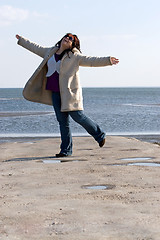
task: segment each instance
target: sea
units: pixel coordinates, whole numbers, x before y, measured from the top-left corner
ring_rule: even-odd
[[[83,88],[84,111],[86,115],[99,124],[101,128],[105,131],[107,135],[128,136],[135,136],[138,138],[144,138],[150,141],[155,141],[159,140],[160,132],[160,88],[155,88]],[[12,141],[13,139],[40,138],[55,137],[60,136],[58,123],[52,106],[31,102],[24,99],[22,95],[22,88],[0,88],[0,142]],[[73,136],[88,136],[85,130],[71,119],[70,121],[71,129]]]

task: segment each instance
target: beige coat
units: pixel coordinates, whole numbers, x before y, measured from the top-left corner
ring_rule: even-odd
[[[79,73],[79,66],[98,67],[104,66],[111,65],[110,57],[88,57],[83,55],[74,47],[73,52],[69,52],[69,57],[66,53],[63,57],[61,61],[59,77],[59,82],[61,101],[61,112],[70,111],[83,110],[83,104],[82,89],[80,84]],[[43,58],[43,60],[26,84],[23,90],[23,97],[30,101],[51,105],[52,105],[52,92],[46,89],[46,85],[47,77],[46,79],[47,67],[47,62],[50,57],[59,49],[55,46],[50,48],[40,46],[22,37],[19,38],[18,44]]]

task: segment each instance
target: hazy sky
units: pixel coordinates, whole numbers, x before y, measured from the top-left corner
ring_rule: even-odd
[[[156,86],[160,87],[160,62],[159,58],[160,52],[160,0],[97,0],[81,0],[77,1],[73,0],[44,0],[0,0],[0,52],[1,56],[0,87],[23,87],[42,59],[16,44],[17,41],[15,37],[16,33],[25,37],[43,46],[53,46],[65,33],[70,32],[77,34],[81,42],[81,50],[84,55],[95,56],[115,56],[121,60],[118,66],[95,68],[80,68],[81,83],[83,87],[118,87],[141,86]]]

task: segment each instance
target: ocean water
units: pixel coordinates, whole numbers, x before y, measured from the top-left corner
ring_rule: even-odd
[[[97,122],[108,135],[152,134],[160,134],[160,88],[83,88],[84,106],[84,110],[85,114]],[[6,137],[27,136],[55,136],[59,135],[59,129],[55,114],[52,106],[42,105],[44,104],[33,103],[25,100],[22,95],[22,89],[11,88],[7,89],[0,88],[0,138]],[[87,135],[86,131],[71,119],[71,127],[73,135]]]

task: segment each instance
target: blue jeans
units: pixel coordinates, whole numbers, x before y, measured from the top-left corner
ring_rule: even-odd
[[[53,92],[52,95],[53,105],[56,115],[57,119],[59,123],[60,130],[61,136],[61,147],[60,145],[61,151],[59,152],[67,155],[71,155],[72,153],[72,138],[70,126],[69,116],[71,116],[73,120],[82,126],[98,143],[102,141],[105,137],[105,134],[96,123],[86,116],[85,115],[83,112],[84,111],[75,111],[61,112],[61,102],[60,93],[56,92]]]

